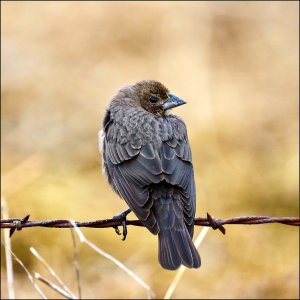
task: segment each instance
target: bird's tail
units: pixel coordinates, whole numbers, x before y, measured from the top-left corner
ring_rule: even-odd
[[[158,187],[154,188],[151,196],[153,201],[153,212],[155,216],[159,230],[158,229],[159,251],[158,255],[160,264],[164,269],[175,270],[182,264],[189,268],[199,268],[201,264],[200,256],[192,241],[193,229],[193,224],[189,225],[185,222],[194,216],[187,218],[184,214],[184,207],[183,202],[177,189],[170,185],[162,182]]]
[[[197,250],[194,245],[186,226],[184,225],[180,228],[161,229],[158,235],[159,243],[159,252],[158,254],[160,263],[163,268],[171,270],[175,270],[182,264],[189,268],[199,268],[201,264],[200,256]]]

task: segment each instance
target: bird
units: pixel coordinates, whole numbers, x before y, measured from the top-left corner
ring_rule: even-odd
[[[151,233],[158,236],[158,261],[163,268],[169,270],[176,270],[182,265],[191,268],[199,268],[201,264],[200,256],[192,240],[194,229],[194,220],[196,208],[196,193],[191,151],[184,121],[177,116],[170,113],[171,109],[187,103],[173,94],[160,82],[153,80],[143,80],[125,86],[118,90],[106,109],[103,120],[102,129],[99,133],[99,144],[102,155],[102,166],[109,183],[115,192],[124,200],[140,221]]]

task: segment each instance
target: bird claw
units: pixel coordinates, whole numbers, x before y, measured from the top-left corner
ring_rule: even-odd
[[[116,226],[114,228],[117,235],[121,235],[119,228]]]
[[[126,217],[131,211],[131,209],[127,209],[121,213],[114,216],[113,219],[117,219],[122,220],[122,229],[123,227],[122,236],[123,234],[122,240],[124,241],[126,239],[127,233]],[[121,235],[121,233],[117,225],[116,227],[114,227],[116,234]]]

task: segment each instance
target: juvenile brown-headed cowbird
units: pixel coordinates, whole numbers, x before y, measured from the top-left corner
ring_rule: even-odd
[[[191,152],[188,140],[186,127],[183,121],[177,116],[168,114],[169,109],[187,103],[169,92],[165,86],[157,81],[147,80],[121,88],[113,98],[106,111],[103,123],[103,132],[100,138],[100,144],[103,156],[103,167],[111,186],[126,202],[130,208],[151,233],[158,234],[159,246],[159,262],[163,268],[175,270],[182,264],[190,268],[200,268],[200,257],[192,241],[194,226],[194,220],[196,205],[196,196]]]

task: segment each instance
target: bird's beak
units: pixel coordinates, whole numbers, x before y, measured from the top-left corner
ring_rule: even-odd
[[[168,93],[168,98],[166,102],[164,103],[162,107],[163,107],[164,111],[165,111],[172,108],[185,104],[186,104],[186,102],[178,97],[172,94]]]

